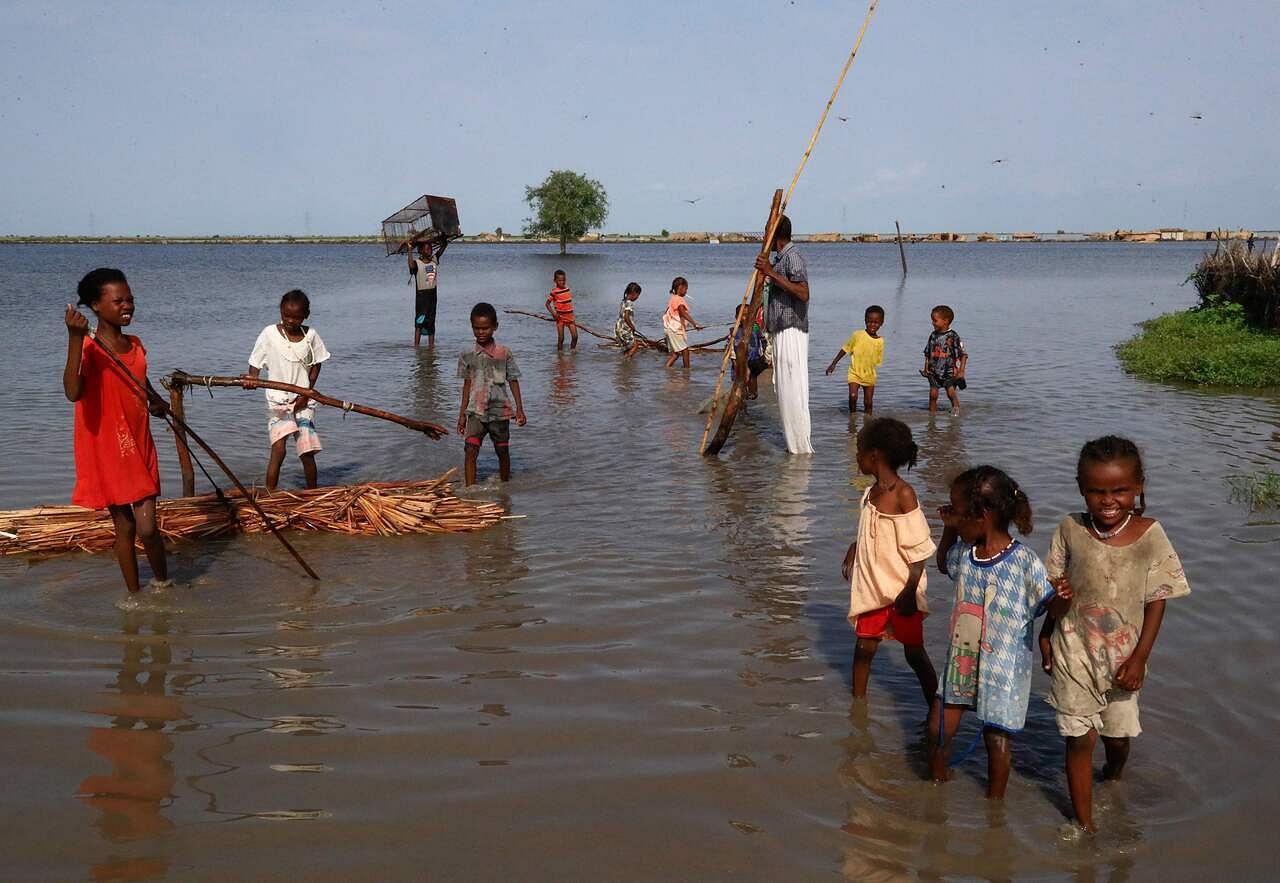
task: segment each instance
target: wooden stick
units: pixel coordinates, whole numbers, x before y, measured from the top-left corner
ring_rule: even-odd
[[[389,421],[423,433],[433,439],[439,439],[448,434],[448,430],[440,425],[405,417],[386,411],[355,403],[343,401],[320,393],[315,390],[276,381],[259,379],[253,382],[256,386],[304,395],[309,399],[344,411],[349,411]],[[180,370],[176,370],[164,379],[170,384],[182,386],[227,387],[244,387],[240,377],[205,375],[192,375]]]
[[[900,226],[898,220],[895,218],[896,237],[900,252],[900,256],[902,269],[902,274],[904,278],[907,276],[907,265]]]
[[[272,533],[312,579],[319,580],[318,575],[279,531],[263,510],[256,500],[247,490],[237,477],[210,446],[180,418],[170,413],[164,413],[164,418],[176,432],[183,431],[207,453],[251,504]],[[137,378],[109,347],[100,344],[97,340],[95,331],[89,331],[89,337],[134,384],[140,393],[145,403],[150,402],[151,396],[145,384]]]
[[[189,497],[194,496],[195,490],[193,466],[189,447],[184,433],[180,430],[174,430],[174,436],[182,479],[183,497]],[[180,420],[185,420],[182,385],[177,384],[169,386],[170,404],[171,412]]]
[[[771,212],[771,224],[766,230],[762,245],[762,253],[767,255],[778,225],[811,154],[848,71],[859,49],[877,5],[877,0],[871,0],[869,7],[852,49],[835,84],[798,166],[780,203],[776,216]],[[742,316],[740,312],[729,335],[720,375],[712,400],[700,448],[701,453],[705,456],[717,454],[721,446],[716,446],[714,452],[707,444],[707,438],[718,407],[722,381]],[[726,409],[718,435],[726,438],[736,416],[736,407],[732,413]],[[756,287],[758,271],[754,270],[743,300],[744,306]]]
[[[588,334],[605,341],[611,345],[618,346],[617,338],[613,335],[608,335],[588,327],[579,322],[575,322],[578,328]],[[518,315],[537,319],[548,322],[556,321],[547,315],[518,309],[503,309],[504,314]],[[666,352],[665,342],[653,340],[640,333],[636,335],[650,348]],[[690,344],[690,349],[699,349],[711,347],[725,340],[725,335],[713,340],[701,343]],[[703,328],[720,326],[702,326]]]

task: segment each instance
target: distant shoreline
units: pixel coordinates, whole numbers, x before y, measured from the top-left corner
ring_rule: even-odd
[[[28,236],[0,235],[0,245],[36,244],[49,245],[336,245],[384,247],[381,235],[345,235],[288,236],[282,235],[142,236]],[[1164,228],[1159,230],[1076,233],[903,233],[902,241],[907,244],[1002,243],[1161,242],[1213,242],[1218,234],[1213,231],[1193,231],[1176,228]],[[760,243],[761,233],[674,232],[664,236],[657,234],[590,234],[573,241],[573,245],[608,244],[721,244]],[[795,241],[811,243],[895,245],[895,234],[841,233],[796,234]],[[453,244],[555,245],[559,239],[486,233],[454,239]],[[1223,230],[1220,235],[1224,239],[1245,240],[1252,234],[1258,242],[1280,237],[1280,230]]]

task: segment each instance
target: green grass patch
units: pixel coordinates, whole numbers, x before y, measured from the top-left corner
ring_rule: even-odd
[[[1143,323],[1140,334],[1117,347],[1117,355],[1126,370],[1142,378],[1157,381],[1180,381],[1198,384],[1255,389],[1280,386],[1280,335],[1248,327],[1244,309],[1238,304],[1219,304],[1161,316]]]
[[[1231,490],[1231,498],[1233,502],[1242,503],[1248,506],[1251,512],[1256,513],[1271,510],[1280,509],[1280,474],[1268,470],[1254,475],[1246,475],[1232,476],[1226,479],[1227,483]]]

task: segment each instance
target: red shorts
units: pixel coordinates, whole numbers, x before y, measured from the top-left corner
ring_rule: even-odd
[[[893,604],[881,608],[859,614],[856,620],[855,634],[859,638],[890,638],[907,645],[923,645],[923,630],[924,612],[918,611],[906,617],[897,612]]]

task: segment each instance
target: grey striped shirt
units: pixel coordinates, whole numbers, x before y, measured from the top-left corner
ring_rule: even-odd
[[[767,332],[771,334],[789,328],[795,328],[808,333],[808,303],[793,296],[771,282],[765,323]],[[807,268],[804,258],[793,243],[789,243],[771,264],[780,275],[793,282],[807,282]]]

